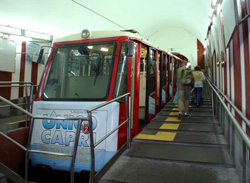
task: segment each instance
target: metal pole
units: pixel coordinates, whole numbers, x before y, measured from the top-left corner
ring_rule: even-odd
[[[130,119],[129,112],[128,97],[130,96],[126,96],[125,98],[126,108],[126,119],[128,120],[127,125],[127,148],[130,148],[131,144],[130,143],[131,134],[129,133],[131,133],[130,126]]]
[[[225,136],[225,111],[223,107],[222,106],[221,104],[222,115],[221,119],[222,117],[221,121],[222,119],[222,131]]]
[[[25,99],[26,107],[26,111],[29,111],[28,104],[28,97],[27,84],[25,84]],[[27,114],[26,117],[25,127],[29,126],[27,125],[29,117],[28,116]]]
[[[32,118],[29,130],[27,145],[27,147],[25,159],[25,180],[28,181],[28,175],[29,159],[29,152],[31,144],[32,133],[33,131],[34,122],[34,118]]]
[[[95,160],[94,147],[93,132],[93,127],[92,116],[92,112],[88,112],[89,120],[89,126],[90,138],[90,142],[91,158],[91,164],[90,179],[91,183],[94,183],[95,181]]]
[[[131,95],[130,108],[130,117],[129,115],[130,122],[128,123],[129,125],[130,133],[128,134],[131,134],[131,128],[133,128],[133,115],[134,109],[133,111],[134,107],[134,90],[135,86],[134,88],[135,68],[135,57],[136,56],[132,57],[132,62],[131,66],[132,64],[131,73],[131,92],[129,93],[131,93],[130,97]],[[130,137],[131,139],[131,136]]]
[[[33,96],[34,86],[32,85],[31,91],[30,94],[31,92],[30,97],[30,111],[28,111],[32,113],[33,100]]]
[[[214,97],[213,90],[211,88],[212,100],[212,107],[213,117],[215,115],[214,104]]]
[[[248,159],[248,151],[244,142],[242,142],[243,150],[242,148],[243,152],[243,160],[244,158],[243,164],[243,168],[242,172],[243,176],[243,183],[247,183],[249,180],[247,182],[247,179],[249,179],[249,171],[247,171],[247,165],[249,160]]]
[[[20,107],[15,104],[14,104],[8,100],[0,96],[0,100],[4,101],[5,103],[9,104],[9,105],[14,107],[27,115],[32,116],[32,114]]]
[[[74,183],[74,173],[75,161],[77,153],[78,144],[79,140],[81,127],[82,121],[80,120],[78,120],[78,124],[77,126],[75,139],[73,152],[72,156],[71,167],[70,171],[71,169],[70,176],[71,174],[70,178],[70,182],[73,183]]]
[[[235,146],[235,127],[232,122],[232,137],[231,135],[232,141],[232,157],[235,162],[235,149],[236,151]]]

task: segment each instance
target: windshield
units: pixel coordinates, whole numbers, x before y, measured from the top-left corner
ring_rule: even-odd
[[[51,63],[52,65],[49,74],[42,96],[43,99],[104,99],[107,95],[112,69],[112,65],[114,58],[115,46],[115,42],[110,42],[106,43],[90,44],[85,44],[65,46],[57,48],[56,52]]]

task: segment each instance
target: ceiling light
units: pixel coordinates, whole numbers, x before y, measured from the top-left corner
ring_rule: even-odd
[[[0,26],[0,32],[10,34],[21,35],[21,30],[19,29],[6,26]]]
[[[107,48],[102,48],[99,50],[106,52],[108,52],[109,49]]]
[[[33,32],[31,31],[25,31],[25,36],[34,38],[41,39],[50,40],[50,36],[45,34]]]
[[[212,2],[212,6],[216,6],[217,2],[217,0],[213,0]]]
[[[207,25],[210,26],[212,19],[211,21],[211,17],[210,19],[209,17]]]
[[[93,49],[93,46],[86,46],[90,49]]]
[[[28,42],[33,40],[30,38],[25,37],[21,36],[17,36],[11,35],[8,37],[15,42],[18,43],[22,43],[24,41]]]
[[[211,7],[209,14],[209,17],[212,17],[214,10],[215,9]]]

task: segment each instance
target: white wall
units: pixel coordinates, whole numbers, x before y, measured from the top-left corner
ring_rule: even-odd
[[[171,52],[171,49],[173,49],[173,52],[177,52],[187,57],[191,64],[192,70],[197,64],[197,38],[190,33],[184,30],[177,27],[173,27],[169,28],[163,29],[157,32],[150,37],[148,38],[150,42],[152,42],[156,45],[157,45],[162,49],[167,50],[165,51]]]

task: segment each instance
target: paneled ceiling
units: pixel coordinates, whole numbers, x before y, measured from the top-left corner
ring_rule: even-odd
[[[207,30],[207,24],[208,16],[211,4],[211,0],[143,0],[127,0],[125,1],[117,0],[43,0],[0,0],[0,25],[8,25],[24,29],[41,32],[59,37],[65,35],[79,32],[84,29],[97,30],[111,30],[134,29],[138,31],[143,37],[148,38],[161,30],[171,27],[176,27],[184,30],[190,33],[200,40],[203,44]]]

